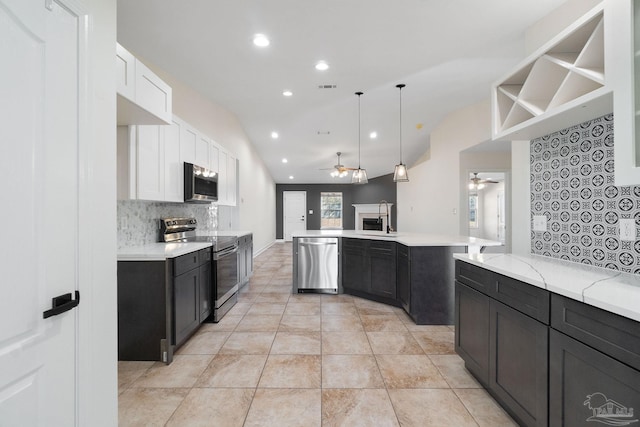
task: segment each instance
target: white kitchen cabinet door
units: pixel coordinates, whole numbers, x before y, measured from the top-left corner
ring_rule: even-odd
[[[199,166],[203,167],[207,169],[211,169],[210,164],[209,151],[210,141],[204,134],[199,134],[196,141],[195,160],[195,164]]]
[[[164,169],[165,173],[164,184],[164,200],[172,202],[184,202],[184,168],[181,159],[180,143],[181,141],[181,123],[173,119],[172,125],[163,127],[164,135]]]
[[[228,205],[228,185],[227,174],[228,154],[224,151],[220,149],[219,156],[219,161],[218,184],[218,205]]]
[[[116,49],[117,112],[117,125],[146,125],[163,124],[170,125],[172,117],[172,88],[123,47],[117,44]]]
[[[227,204],[231,206],[236,206],[237,200],[237,176],[236,159],[233,155],[228,155],[227,160]]]
[[[211,143],[209,147],[209,167],[211,171],[218,173],[219,171],[219,154],[220,150],[218,146],[215,142],[211,141]]]
[[[136,138],[137,150],[136,156],[137,160],[136,180],[137,184],[137,199],[146,200],[155,200],[159,201],[164,200],[165,166],[164,143],[164,137],[163,126],[153,125],[148,125],[144,126],[137,126]]]
[[[182,121],[181,124],[181,158],[183,162],[196,163],[196,146],[198,139],[198,132],[193,128],[186,123]]]
[[[117,94],[125,97],[131,101],[135,101],[135,57],[128,51],[118,44],[117,43],[116,49]]]

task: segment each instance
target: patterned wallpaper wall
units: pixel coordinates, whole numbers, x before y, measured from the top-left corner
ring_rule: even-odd
[[[118,200],[117,205],[118,231],[118,248],[130,246],[134,246],[157,242],[159,237],[158,222],[159,218],[178,217],[195,217],[198,222],[198,229],[204,232],[216,231],[218,227],[218,206],[214,204],[196,204],[174,203],[156,202],[133,200]]]
[[[619,218],[635,218],[636,236],[640,222],[640,186],[614,186],[613,118],[611,114],[531,140],[530,175],[532,215],[545,215],[547,219],[547,232],[532,231],[532,253],[582,263],[640,274],[640,240],[622,242],[619,237]]]

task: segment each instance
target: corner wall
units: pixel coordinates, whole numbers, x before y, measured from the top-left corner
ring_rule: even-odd
[[[443,121],[431,134],[430,158],[408,170],[410,182],[397,184],[398,204],[397,208],[398,228],[405,231],[455,235],[460,235],[460,163],[459,156],[460,152],[472,146],[491,139],[491,114],[490,103],[488,99],[482,102],[461,109],[447,116]]]

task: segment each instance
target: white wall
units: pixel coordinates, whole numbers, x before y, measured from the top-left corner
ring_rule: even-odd
[[[220,219],[226,223],[220,225],[220,229],[229,229],[227,225],[237,214],[239,222],[234,228],[252,231],[254,235],[254,248],[257,253],[275,242],[275,183],[268,170],[248,138],[235,114],[210,101],[187,85],[155,66],[143,58],[139,58],[172,87],[173,113],[198,129],[236,155],[239,162],[238,212],[225,207],[220,208]]]
[[[90,196],[81,198],[81,203],[87,207],[88,215],[83,220],[89,227],[80,231],[90,243],[90,251],[82,255],[90,260],[90,271],[82,272],[84,279],[78,285],[83,298],[78,310],[79,320],[79,347],[78,367],[79,377],[79,426],[115,426],[118,421],[117,398],[117,294],[116,256],[117,248],[116,221],[116,96],[115,77],[116,15],[116,0],[81,0],[81,4],[90,15],[90,26],[88,60],[87,66],[92,76],[89,82],[87,119],[89,123],[89,143],[85,148],[89,161],[87,169],[83,171],[81,179],[86,179],[91,190]]]
[[[491,139],[490,126],[491,120],[489,100],[469,106],[448,115],[432,133],[430,141],[430,158],[409,169],[410,182],[397,184],[397,214],[399,231],[427,232],[431,233],[455,235],[460,234],[460,213],[461,193],[459,152],[472,146]]]

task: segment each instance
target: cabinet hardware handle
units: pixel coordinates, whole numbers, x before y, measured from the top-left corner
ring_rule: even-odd
[[[50,317],[55,316],[70,310],[79,305],[80,300],[80,296],[79,291],[75,290],[75,299],[72,299],[72,294],[70,293],[65,294],[52,298],[52,308],[43,312],[43,318],[45,319]]]

